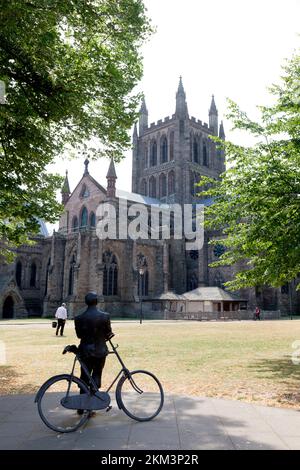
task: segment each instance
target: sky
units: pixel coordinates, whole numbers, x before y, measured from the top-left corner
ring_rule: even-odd
[[[300,44],[300,0],[145,0],[144,2],[156,31],[142,48],[144,68],[144,76],[137,90],[144,92],[149,115],[149,123],[173,114],[175,110],[175,96],[181,74],[186,94],[189,114],[208,123],[208,111],[213,93],[219,113],[219,120],[224,119],[226,138],[243,144],[242,136],[230,131],[230,124],[224,117],[226,110],[226,99],[231,98],[253,118],[258,117],[257,105],[266,105],[272,101],[267,88],[273,83],[279,82],[284,60],[291,57]],[[72,191],[82,176],[84,168],[84,157],[71,161],[59,159],[51,169],[63,176],[68,168],[70,185]],[[118,177],[117,186],[121,189],[131,191],[131,152],[127,152],[123,161],[115,166]],[[90,174],[106,188],[106,175],[109,163],[105,158],[90,163],[89,168]]]

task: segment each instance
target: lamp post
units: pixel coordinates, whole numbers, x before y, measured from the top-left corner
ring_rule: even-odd
[[[139,269],[139,284],[140,288],[139,289],[140,307],[140,324],[142,324],[142,277],[144,274],[144,269],[145,268],[141,267]]]

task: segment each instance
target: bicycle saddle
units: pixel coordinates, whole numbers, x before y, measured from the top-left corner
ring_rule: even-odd
[[[78,353],[78,349],[76,345],[67,345],[64,349],[62,354],[66,354],[68,352],[76,354]]]

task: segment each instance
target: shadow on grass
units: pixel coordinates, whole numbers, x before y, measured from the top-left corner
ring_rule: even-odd
[[[265,359],[259,360],[249,366],[249,368],[254,369],[260,374],[264,374],[265,378],[272,378],[272,377],[280,379],[292,379],[299,380],[299,386],[300,384],[300,364],[294,364],[292,361],[291,356],[285,356],[281,359]]]
[[[22,384],[18,383],[22,374],[17,373],[14,367],[10,366],[5,366],[0,366],[0,395],[21,394],[33,393],[36,392],[37,386],[33,384],[26,383]]]
[[[259,360],[253,363],[248,367],[253,370],[253,369],[257,372],[257,376],[266,379],[273,379],[281,385],[282,391],[277,394],[278,400],[293,404],[298,403],[300,407],[300,364],[294,364],[292,361],[291,356],[285,356],[281,359],[267,359]]]

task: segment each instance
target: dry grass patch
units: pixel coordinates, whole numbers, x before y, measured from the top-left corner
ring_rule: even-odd
[[[296,340],[300,340],[300,320],[284,321],[210,323],[198,322],[146,322],[141,325],[137,322],[113,322],[113,329],[116,334],[114,341],[120,345],[119,351],[129,369],[146,369],[155,373],[161,381],[167,393],[228,398],[275,406],[299,408],[300,398],[300,366],[294,365],[291,358],[293,352],[292,343]],[[73,355],[61,355],[64,345],[78,342],[74,332],[73,322],[69,321],[65,330],[67,337],[56,337],[50,324],[40,325],[6,326],[0,325],[0,339],[5,341],[7,353],[7,364],[0,367],[1,380],[0,393],[34,393],[45,380],[53,375],[70,371]],[[114,356],[109,356],[104,373],[104,385],[108,385],[120,367]]]

